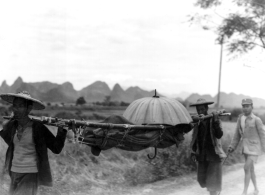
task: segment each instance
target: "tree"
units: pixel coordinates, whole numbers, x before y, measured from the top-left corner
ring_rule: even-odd
[[[105,96],[105,98],[103,102],[104,107],[105,106],[109,106],[111,101],[111,96]]]
[[[86,104],[86,99],[85,101],[84,97],[79,97],[76,101],[76,105],[81,105]]]
[[[126,102],[121,101],[120,104],[120,106],[129,106],[131,104]]]
[[[263,52],[265,49],[265,0],[233,0],[232,3],[235,8],[233,13],[228,13],[224,16],[219,15],[219,18],[221,18],[221,23],[217,25],[215,29],[214,29],[217,33],[217,41],[221,44],[225,37],[227,48],[230,54],[243,54],[247,53],[255,48],[262,48]],[[195,5],[201,8],[206,11],[210,9],[215,10],[216,16],[219,13],[216,13],[216,9],[222,6],[225,1],[219,0],[197,0]],[[209,14],[204,15],[200,14],[191,17],[190,19],[193,23],[196,19],[196,21],[207,20],[210,18]],[[207,30],[210,28],[204,25],[203,29]]]

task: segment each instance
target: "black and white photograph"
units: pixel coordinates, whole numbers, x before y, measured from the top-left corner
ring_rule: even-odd
[[[188,0],[184,1],[168,0],[164,1],[158,0],[52,0],[41,1],[25,0],[0,1],[0,195],[261,195],[265,194],[265,91],[262,86],[265,75],[265,0]]]

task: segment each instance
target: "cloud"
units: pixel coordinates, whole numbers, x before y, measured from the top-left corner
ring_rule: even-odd
[[[149,90],[155,89],[168,93],[186,91],[215,94],[217,93],[220,50],[220,46],[215,44],[216,35],[210,31],[205,31],[196,25],[190,26],[185,22],[186,16],[195,10],[191,0],[178,2],[171,0],[167,1],[149,0],[143,1],[137,0],[129,2],[121,0],[105,1],[84,1],[80,0],[76,2],[65,0],[38,2],[25,0],[16,2],[16,6],[10,2],[5,2],[4,6],[0,6],[0,21],[1,25],[0,38],[1,42],[0,49],[1,56],[0,61],[3,78],[12,83],[19,75],[27,82],[47,80],[53,82],[62,83],[66,81],[71,81],[78,90],[97,80],[105,81],[112,87],[116,82],[126,87],[137,86]],[[255,86],[264,75],[259,69],[263,69],[264,60],[252,60],[264,55],[259,53],[255,56],[247,57],[243,60],[227,61],[226,51],[224,51],[223,62],[222,82],[221,89],[238,93],[244,93],[246,86]],[[246,90],[263,98],[259,89],[253,87]],[[242,66],[243,62],[256,67],[246,71]],[[234,80],[236,75],[240,76],[238,80]]]

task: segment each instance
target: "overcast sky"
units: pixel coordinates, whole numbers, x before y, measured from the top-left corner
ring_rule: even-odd
[[[77,91],[98,80],[106,82],[112,88],[117,82],[125,89],[130,86],[138,86],[147,90],[156,89],[163,94],[177,94],[183,91],[215,95],[218,89],[218,82],[220,51],[220,46],[215,43],[216,35],[211,31],[202,30],[198,25],[190,25],[187,21],[187,15],[195,13],[194,0],[176,1],[137,0],[129,1],[125,0],[61,1],[1,1],[0,6],[0,61],[1,73],[0,82],[6,80],[10,86],[19,75],[26,82],[32,82],[49,81],[60,84],[67,81],[71,82]],[[224,50],[221,90],[228,93],[233,92],[239,94],[244,94],[265,99],[265,93],[262,86],[265,75],[264,53],[257,51],[238,59],[231,61]]]

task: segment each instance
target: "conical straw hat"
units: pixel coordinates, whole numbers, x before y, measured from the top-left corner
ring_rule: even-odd
[[[29,101],[32,101],[33,105],[33,108],[32,109],[36,110],[40,110],[45,109],[45,107],[44,103],[36,99],[31,97],[29,93],[27,91],[23,91],[21,92],[16,93],[18,94],[13,93],[9,93],[3,94],[0,95],[1,99],[2,99],[7,102],[13,104],[14,99],[16,98],[20,98],[25,99]]]

